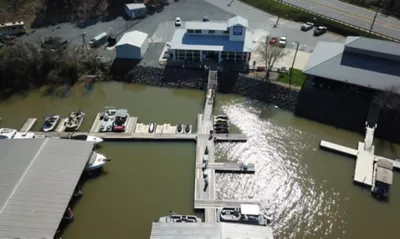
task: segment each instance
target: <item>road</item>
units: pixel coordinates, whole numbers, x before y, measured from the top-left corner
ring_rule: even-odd
[[[375,13],[375,12],[370,10],[336,0],[283,0],[283,1],[306,9],[314,12],[352,24],[363,28],[370,29]],[[400,39],[400,20],[392,17],[387,16],[383,14],[378,14],[376,21],[374,25],[373,31],[395,38]]]

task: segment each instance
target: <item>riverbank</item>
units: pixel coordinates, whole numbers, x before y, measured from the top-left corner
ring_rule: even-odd
[[[290,111],[295,111],[299,89],[297,88],[290,88],[285,85],[272,82],[268,82],[235,72],[220,72],[218,78],[219,84],[218,91],[221,93],[229,93],[241,95],[253,99],[261,101],[266,103],[275,105],[282,109]],[[205,90],[207,85],[208,71],[202,70],[197,71],[184,69],[167,68],[144,66],[136,66],[125,78],[126,81],[132,83],[156,86],[164,87],[183,88]]]

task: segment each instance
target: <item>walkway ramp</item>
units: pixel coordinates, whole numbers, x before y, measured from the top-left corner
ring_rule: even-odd
[[[344,146],[333,143],[327,141],[321,140],[320,145],[320,147],[325,149],[343,154],[348,156],[357,157],[358,153],[358,151],[354,149]]]

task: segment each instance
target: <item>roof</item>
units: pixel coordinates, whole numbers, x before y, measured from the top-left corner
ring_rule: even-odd
[[[161,223],[153,222],[151,234],[150,239],[233,239],[231,238],[240,239],[273,239],[273,232],[271,227],[267,226],[250,225],[231,223]]]
[[[124,109],[118,109],[115,114],[116,117],[120,116],[124,117],[128,114],[128,110]]]
[[[388,57],[394,57],[394,59],[396,59],[400,60],[400,44],[395,42],[376,39],[361,37],[348,37],[345,43],[345,47],[351,49],[355,50],[364,51],[369,54],[377,53],[380,55]]]
[[[191,34],[187,34],[185,29],[179,29],[175,31],[175,32],[170,43],[171,47],[169,48],[172,50],[176,49],[181,50],[196,50],[219,51],[242,52],[251,52],[253,46],[252,37],[252,33],[247,30],[244,42],[240,41],[230,41],[228,35],[209,35]]]
[[[237,25],[241,25],[247,28],[248,28],[248,20],[240,16],[236,16],[231,18],[228,20],[228,27],[231,27]]]
[[[126,8],[129,10],[134,10],[146,8],[146,6],[142,3],[132,3],[128,4],[125,4]]]
[[[131,31],[133,32],[128,32],[124,34],[116,45],[116,47],[123,45],[130,45],[134,46],[141,47],[146,40],[149,34],[138,31]]]
[[[54,139],[47,138],[45,139],[7,140],[3,140],[0,145],[0,184],[0,238],[53,238],[79,179],[91,153],[94,145],[90,142],[70,140]]]
[[[226,31],[228,27],[226,22],[210,22],[212,21],[207,22],[193,21],[187,21],[189,22],[185,22],[185,27],[186,29],[201,30],[215,30]]]
[[[393,183],[393,172],[391,170],[384,168],[378,167],[377,169],[376,176],[376,180],[390,185]]]
[[[400,73],[399,62],[391,59],[387,59],[350,52],[345,52],[345,44],[329,42],[319,42],[315,48],[303,72],[306,74],[343,82],[347,83],[380,90],[386,90],[391,87],[400,85]],[[396,92],[400,94],[400,89]]]
[[[259,205],[253,204],[241,204],[240,207],[240,211],[242,214],[249,215],[259,215],[260,213],[260,209]]]

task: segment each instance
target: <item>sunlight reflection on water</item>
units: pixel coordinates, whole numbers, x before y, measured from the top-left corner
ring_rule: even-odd
[[[226,158],[230,161],[240,161],[256,164],[256,175],[217,174],[216,190],[218,199],[238,199],[258,200],[262,202],[262,206],[266,213],[273,215],[274,219],[272,226],[278,238],[295,238],[311,236],[329,237],[333,228],[338,229],[344,224],[338,213],[339,207],[337,193],[328,188],[324,187],[324,182],[318,185],[308,171],[307,161],[304,157],[304,152],[314,147],[309,140],[313,135],[290,126],[283,126],[271,120],[262,114],[275,109],[266,106],[254,107],[254,101],[244,101],[233,100],[223,104],[222,109],[229,118],[232,124],[248,137],[248,141],[244,143],[223,143],[216,146],[217,160]]]

